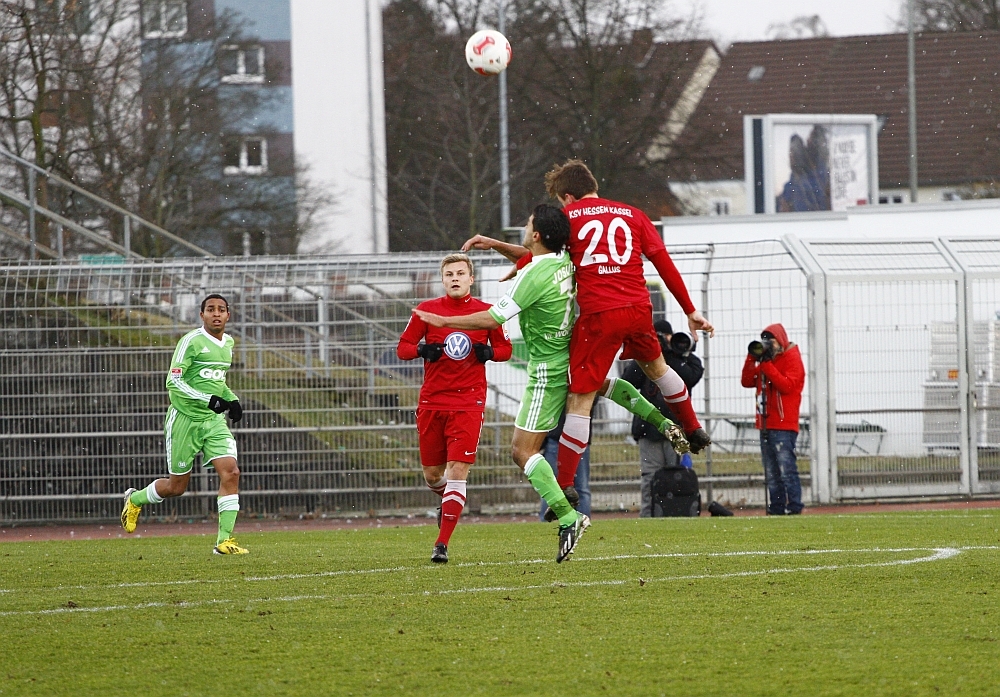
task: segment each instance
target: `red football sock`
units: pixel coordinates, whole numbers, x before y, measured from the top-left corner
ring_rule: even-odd
[[[691,402],[690,394],[686,388],[682,391],[673,395],[665,396],[664,401],[670,405],[670,409],[678,418],[685,433],[690,433],[702,427],[696,415]]]
[[[682,379],[673,369],[668,367],[666,373],[654,381],[663,396],[666,403],[670,405],[671,411],[677,416],[684,431],[688,434],[701,427],[693,408],[688,390]]]
[[[429,489],[439,496],[439,497],[443,497],[448,481],[446,477],[442,477],[438,481],[433,483],[425,481]]]
[[[437,542],[447,545],[462,513],[466,499],[466,480],[449,480],[444,491],[441,508],[442,512],[441,526]]]
[[[574,414],[567,414],[562,434],[559,440],[557,460],[557,482],[562,489],[573,485],[580,460],[588,444],[590,435],[590,417]]]

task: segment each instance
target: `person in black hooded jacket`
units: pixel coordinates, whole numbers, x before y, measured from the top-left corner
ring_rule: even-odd
[[[632,434],[639,446],[640,462],[640,517],[650,517],[652,513],[652,501],[651,488],[653,475],[659,468],[679,466],[679,457],[670,444],[653,426],[638,417],[633,417]],[[689,391],[701,380],[704,370],[701,360],[693,353],[694,344],[685,353],[671,349],[672,327],[666,320],[657,320],[653,325],[658,337],[666,363],[681,377]],[[645,374],[635,361],[630,361],[624,369],[622,378],[631,384],[667,418],[677,421],[658,388]]]

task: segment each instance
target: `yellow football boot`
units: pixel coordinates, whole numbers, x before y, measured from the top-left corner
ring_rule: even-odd
[[[218,545],[213,549],[213,553],[218,555],[243,554],[249,554],[249,550],[239,546],[233,537],[230,537]]]
[[[137,523],[142,507],[134,505],[130,500],[130,496],[137,490],[133,488],[129,488],[125,493],[124,498],[124,505],[121,514],[121,527],[128,533],[133,533],[137,527]]]

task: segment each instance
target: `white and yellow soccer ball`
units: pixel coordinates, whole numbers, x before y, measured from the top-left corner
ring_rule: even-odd
[[[512,51],[509,41],[500,32],[493,30],[482,30],[477,32],[468,40],[465,50],[466,58],[469,65],[474,71],[483,75],[497,75],[507,68],[512,58]]]

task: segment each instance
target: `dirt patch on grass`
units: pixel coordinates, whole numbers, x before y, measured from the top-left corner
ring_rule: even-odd
[[[133,537],[152,537],[186,535],[215,536],[218,525],[213,521],[198,521],[187,523],[150,523],[139,526],[133,535],[127,535],[118,525],[110,524],[73,523],[18,527],[0,527],[0,542],[13,542],[55,540],[88,540]],[[240,519],[237,523],[236,533],[288,531],[336,530],[436,524],[434,519],[421,516],[283,519]],[[979,499],[964,501],[945,501],[842,504],[806,507],[805,515],[846,515],[880,513],[902,511],[931,511],[1000,508],[1000,499]],[[521,514],[507,515],[467,515],[462,518],[461,525],[519,522],[538,522],[537,517]],[[594,512],[594,520],[637,517],[637,512]],[[760,507],[733,510],[735,516],[764,516],[764,511]],[[702,516],[708,517],[707,511],[703,511]]]

